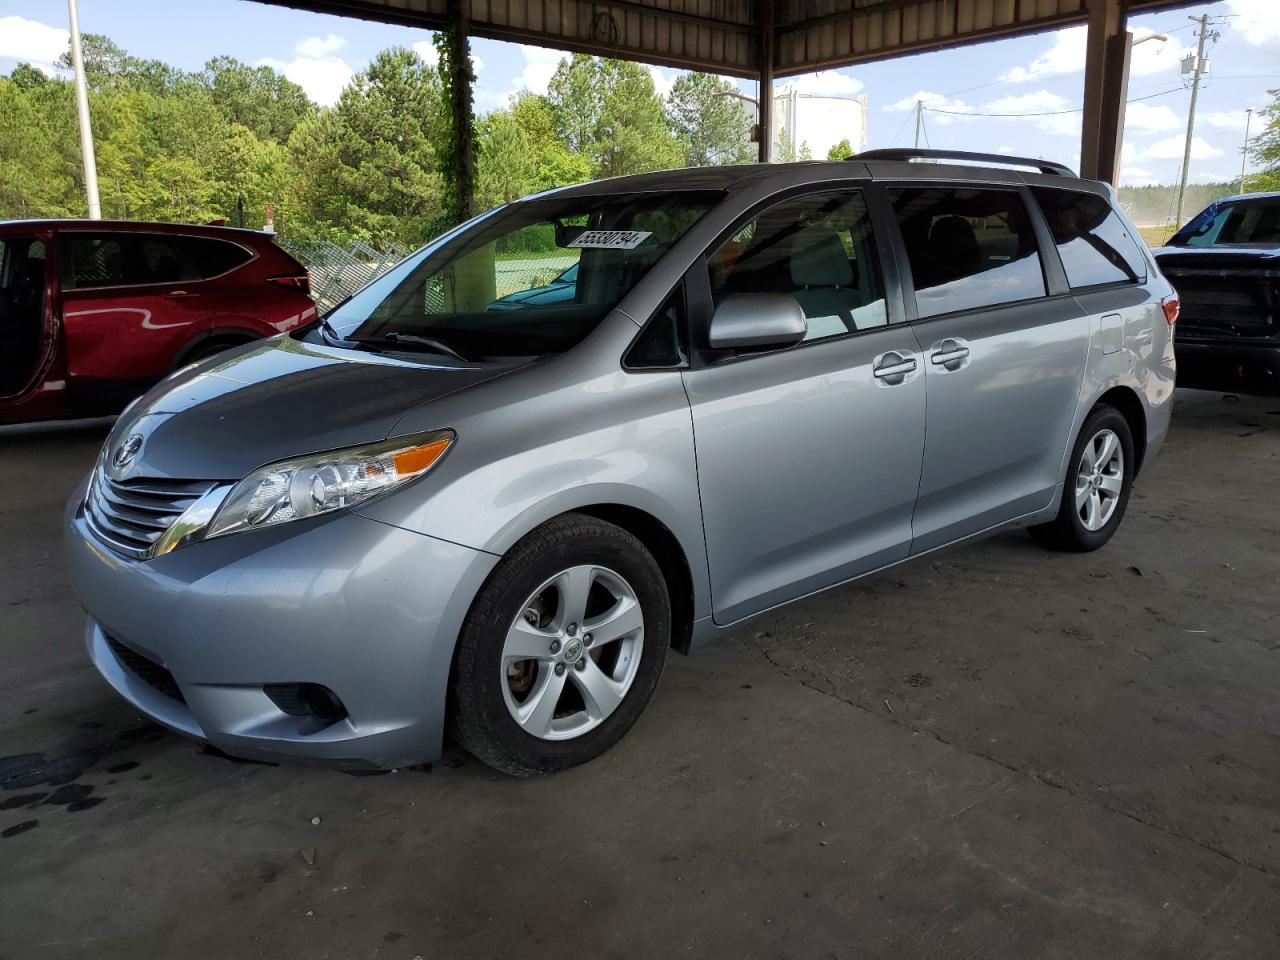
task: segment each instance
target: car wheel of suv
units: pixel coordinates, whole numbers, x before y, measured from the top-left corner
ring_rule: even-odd
[[[503,558],[479,592],[463,626],[454,661],[451,713],[454,736],[473,755],[496,768],[519,777],[550,772],[588,761],[612,747],[636,721],[652,695],[662,670],[671,630],[671,610],[664,579],[655,559],[639,540],[621,528],[588,515],[565,514],[527,535]]]
[[[1122,521],[1131,490],[1135,460],[1131,433],[1125,417],[1113,407],[1103,405],[1094,409],[1084,423],[1071,455],[1059,513],[1052,522],[1030,528],[1032,536],[1044,546],[1054,549],[1081,552],[1096,550],[1109,541]]]

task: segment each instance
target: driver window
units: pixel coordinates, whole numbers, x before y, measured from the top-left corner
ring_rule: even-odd
[[[708,259],[713,297],[717,305],[728,295],[747,293],[783,293],[796,298],[807,319],[806,341],[826,339],[886,325],[888,320],[873,231],[862,190],[844,190],[793,197],[761,212],[740,227]]]

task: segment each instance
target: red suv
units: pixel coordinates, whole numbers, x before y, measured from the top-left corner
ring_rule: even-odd
[[[92,416],[118,412],[128,401],[174,370],[232,346],[293,329],[316,318],[305,268],[274,244],[270,234],[234,228],[103,221],[0,221],[0,423]]]

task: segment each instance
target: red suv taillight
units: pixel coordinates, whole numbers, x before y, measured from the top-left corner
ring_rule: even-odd
[[[1179,317],[1180,309],[1180,300],[1176,297],[1168,297],[1163,300],[1161,305],[1168,324],[1172,326],[1176,323]]]
[[[305,271],[300,273],[271,277],[267,279],[268,283],[296,290],[308,295],[310,291],[309,275]]]

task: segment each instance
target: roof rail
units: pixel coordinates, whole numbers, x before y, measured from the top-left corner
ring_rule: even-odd
[[[933,149],[890,148],[866,151],[850,156],[846,160],[868,161],[873,160],[906,161],[919,160],[948,160],[1028,167],[1038,169],[1041,173],[1076,178],[1077,174],[1064,165],[1048,161],[999,154]]]

